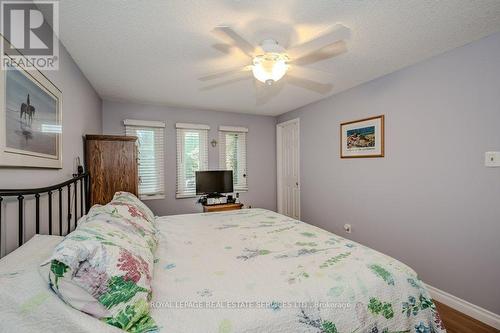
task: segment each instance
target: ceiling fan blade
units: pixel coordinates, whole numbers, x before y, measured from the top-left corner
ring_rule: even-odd
[[[349,38],[350,34],[350,29],[341,24],[335,24],[332,28],[313,39],[302,44],[292,47],[287,50],[287,54],[293,59],[298,59],[304,56],[322,48],[326,46],[334,43],[340,40],[345,40]]]
[[[198,78],[198,80],[203,81],[207,81],[235,75],[243,72],[247,72],[251,70],[251,66],[245,66],[243,67],[237,67],[227,70],[210,74]]]
[[[221,82],[216,83],[211,85],[205,86],[199,89],[201,91],[206,91],[218,88],[223,86],[250,79],[253,76],[246,75],[248,76],[243,76],[235,78]]]
[[[328,45],[323,47],[315,51],[311,52],[291,61],[290,63],[298,65],[305,65],[310,64],[326,59],[331,58],[346,52],[347,50],[346,41],[341,40]]]
[[[293,85],[309,90],[316,92],[323,95],[328,93],[333,89],[333,85],[331,84],[326,84],[314,81],[307,79],[296,77],[292,75],[287,75],[286,78],[287,82]]]
[[[307,67],[298,66],[294,65],[290,65],[287,75],[291,75],[296,77],[309,79],[311,78],[321,83],[330,83],[334,78],[334,74],[332,73],[319,70]]]
[[[268,85],[257,80],[254,80],[254,84],[256,92],[256,105],[263,105],[267,103],[280,93],[283,88],[284,84],[283,80],[276,82],[272,85]]]
[[[214,28],[213,32],[222,39],[229,40],[244,53],[249,57],[253,57],[253,52],[254,54],[255,47],[246,40],[232,29],[228,26],[218,26]]]
[[[221,52],[226,54],[230,54],[231,50],[233,47],[232,45],[225,43],[217,43],[213,45],[212,46],[212,47]]]

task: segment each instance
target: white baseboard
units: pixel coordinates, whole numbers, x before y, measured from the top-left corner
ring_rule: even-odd
[[[488,325],[497,329],[500,329],[500,315],[496,314],[457,297],[446,292],[426,284],[425,285],[430,294],[433,299],[450,307],[471,317]]]

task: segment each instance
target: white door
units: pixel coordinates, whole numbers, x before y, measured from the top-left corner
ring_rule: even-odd
[[[296,219],[300,219],[300,195],[299,150],[299,119],[294,119],[277,125],[277,176],[278,212]]]

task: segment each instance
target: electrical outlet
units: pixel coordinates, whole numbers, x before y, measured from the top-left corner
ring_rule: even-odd
[[[351,225],[349,224],[345,224],[344,227],[344,231],[345,229],[346,233],[351,233]]]
[[[485,155],[485,166],[488,167],[500,167],[500,152],[486,152]]]

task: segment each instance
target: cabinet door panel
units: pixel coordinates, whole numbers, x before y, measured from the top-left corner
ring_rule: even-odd
[[[135,142],[130,140],[122,141],[116,139],[112,140],[86,140],[86,158],[87,168],[91,178],[91,204],[105,204],[109,202],[117,191],[126,191],[138,195],[138,181],[136,151]]]

